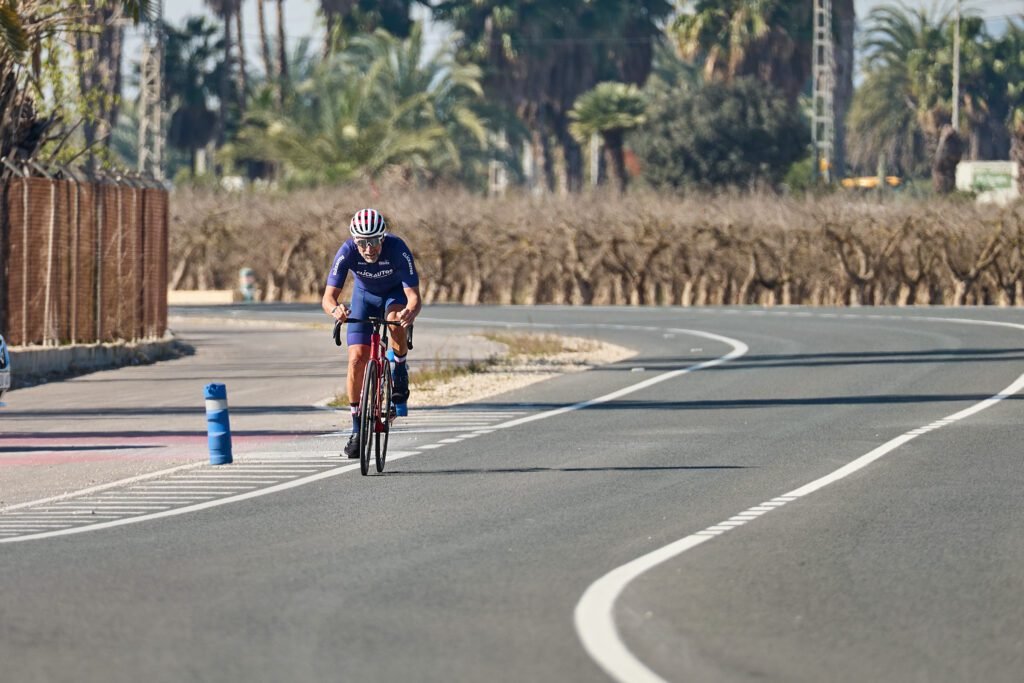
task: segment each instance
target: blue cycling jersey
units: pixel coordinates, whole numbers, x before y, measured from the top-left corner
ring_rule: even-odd
[[[383,237],[381,252],[376,262],[368,263],[361,255],[352,238],[342,244],[334,259],[332,269],[327,279],[327,286],[342,288],[349,271],[353,273],[357,287],[378,295],[384,295],[399,287],[417,287],[419,283],[412,254],[403,240],[393,235],[388,234]]]

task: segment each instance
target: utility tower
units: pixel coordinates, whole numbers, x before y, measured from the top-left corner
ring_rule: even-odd
[[[162,82],[164,55],[163,4],[162,0],[156,0],[153,14],[146,23],[143,41],[140,71],[138,159],[138,171],[144,174],[148,173],[158,180],[163,180],[163,150],[165,141],[162,99]]]
[[[834,156],[835,132],[834,99],[835,75],[834,45],[832,26],[832,0],[814,0],[813,23],[813,45],[812,68],[813,89],[812,136],[815,152],[815,168],[823,182],[830,183],[832,179],[832,164]]]

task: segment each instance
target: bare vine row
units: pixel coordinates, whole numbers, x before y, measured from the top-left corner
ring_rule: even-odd
[[[234,288],[240,267],[254,268],[264,301],[318,299],[332,258],[343,237],[351,212],[369,203],[386,212],[393,230],[414,248],[426,302],[529,304],[604,304],[701,306],[718,304],[897,305],[1024,305],[1024,207],[983,207],[961,201],[871,200],[834,197],[801,200],[772,197],[701,197],[674,199],[659,197],[487,200],[463,194],[399,192],[368,201],[365,192],[342,190],[281,196],[180,193],[172,198],[170,287],[180,289]]]

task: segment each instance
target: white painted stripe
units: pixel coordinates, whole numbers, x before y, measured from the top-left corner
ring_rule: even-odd
[[[288,475],[280,476],[256,477],[243,476],[221,477],[199,476],[191,476],[174,478],[176,482],[214,482],[255,483],[275,482],[287,477]]]
[[[463,439],[458,437],[456,438],[452,438],[444,439],[438,442],[438,443],[445,444],[450,444],[457,443],[463,440]]]
[[[423,450],[430,450],[440,448],[444,445],[437,442],[437,444],[432,444],[417,446]]]
[[[116,481],[110,483],[91,487],[74,492],[21,503],[0,508],[0,514],[13,510],[36,506],[55,501],[65,500],[128,485],[137,482],[144,481],[168,475],[176,472],[201,467],[205,463],[191,463]]]
[[[749,349],[743,342],[716,334],[695,330],[670,328],[669,331],[696,336],[717,341],[732,347],[732,351],[723,356],[684,368],[664,373],[597,398],[572,405],[543,412],[495,425],[494,429],[505,429],[609,402],[668,380],[697,371],[717,366],[743,356]]]
[[[61,509],[62,511],[71,510],[104,510],[108,511],[121,510],[133,510],[162,509],[167,506],[156,504],[151,505],[147,504],[133,504],[127,501],[124,503],[106,503],[88,504],[84,503],[74,507],[69,506]]]
[[[210,412],[222,410],[226,410],[228,406],[226,399],[205,399],[205,408],[206,412]]]
[[[12,519],[44,520],[57,519],[75,519],[88,520],[101,517],[104,518],[115,518],[121,515],[110,513],[103,513],[97,514],[85,512],[70,512],[64,513],[55,511],[51,513],[39,513],[31,515],[27,515],[24,517],[11,515]]]
[[[616,681],[625,682],[665,683],[664,679],[648,668],[627,649],[619,637],[614,621],[614,604],[624,588],[634,579],[652,568],[689,550],[711,538],[706,532],[730,530],[729,523],[723,522],[678,540],[611,571],[589,586],[578,603],[575,612],[575,626],[584,648],[599,666]],[[862,469],[916,437],[908,432],[887,442],[829,474],[773,500],[793,501],[821,489]],[[973,415],[1024,389],[1024,373],[1011,384],[997,394],[945,418],[952,423]]]
[[[96,524],[80,526],[57,531],[0,539],[0,543],[13,543],[74,534],[109,528],[156,519],[171,517],[216,507],[275,493],[337,476],[359,468],[359,462],[298,479],[261,489],[201,503],[140,516],[113,520]],[[388,459],[389,463],[416,453],[406,452],[389,453]]]
[[[225,477],[234,473],[239,474],[245,473],[252,474],[281,473],[308,473],[318,471],[333,463],[326,462],[322,465],[295,466],[276,463],[269,463],[265,465],[254,464],[242,466],[224,471]]]

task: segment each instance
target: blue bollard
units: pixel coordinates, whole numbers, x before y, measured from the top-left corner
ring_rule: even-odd
[[[208,440],[211,465],[229,464],[233,462],[228,407],[227,402],[226,385],[217,383],[212,383],[205,386],[204,392],[208,430]]]

